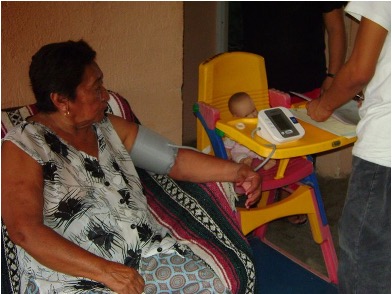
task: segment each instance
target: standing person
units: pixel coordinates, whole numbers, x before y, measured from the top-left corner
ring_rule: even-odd
[[[221,181],[233,182],[246,186],[249,204],[259,201],[261,190],[261,177],[245,164],[240,164],[210,156],[191,150],[168,146],[169,142],[141,126],[105,112],[109,96],[103,84],[103,74],[95,60],[96,52],[83,40],[77,42],[71,41],[45,45],[33,56],[29,73],[33,90],[40,112],[9,131],[2,142],[2,198],[2,217],[11,239],[17,246],[21,293],[107,293],[132,294],[183,291],[187,293],[197,293],[201,287],[207,293],[229,293],[214,271],[187,246],[180,245],[154,217],[149,209],[135,165],[142,168],[147,159],[156,164],[150,171],[168,175],[174,179],[196,182]],[[147,278],[156,275],[159,279]]]
[[[352,54],[347,62],[337,74],[331,87],[319,98],[308,103],[307,107],[309,116],[316,121],[324,121],[331,115],[334,110],[348,101],[364,88],[365,98],[359,110],[361,119],[357,127],[357,133],[358,139],[353,148],[352,172],[349,183],[348,191],[339,226],[339,235],[340,255],[338,276],[340,293],[390,293],[391,287],[391,223],[391,79],[391,46],[390,42],[391,14],[391,2],[359,2],[355,1],[348,4],[346,11],[360,22]]]
[[[346,40],[343,15],[343,5],[347,2],[313,1],[304,2],[296,1],[283,2],[279,1],[246,1],[242,3],[243,41],[243,50],[263,56],[265,60],[269,88],[274,88],[284,92],[295,91],[306,95],[312,98],[316,98],[330,86],[335,75],[344,62],[346,50]],[[325,52],[325,31],[327,31],[329,60],[327,67]],[[292,103],[303,101],[299,98],[292,96]]]

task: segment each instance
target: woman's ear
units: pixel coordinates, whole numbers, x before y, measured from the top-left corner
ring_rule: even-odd
[[[56,93],[52,93],[51,92],[50,97],[53,103],[59,112],[63,113],[64,115],[68,115],[69,113],[69,99],[63,95]]]

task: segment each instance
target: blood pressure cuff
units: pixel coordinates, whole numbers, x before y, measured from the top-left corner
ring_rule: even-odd
[[[168,174],[175,162],[178,150],[178,148],[174,146],[170,146],[172,143],[165,138],[149,129],[139,124],[136,140],[130,153],[131,157],[135,166],[157,174]]]

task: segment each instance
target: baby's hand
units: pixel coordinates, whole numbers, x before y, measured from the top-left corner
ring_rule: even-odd
[[[248,157],[244,159],[243,159],[242,163],[246,164],[247,166],[251,166],[252,162],[252,158]]]

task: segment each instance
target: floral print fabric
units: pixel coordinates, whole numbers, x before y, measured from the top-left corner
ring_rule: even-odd
[[[103,121],[94,125],[99,147],[99,154],[96,158],[76,149],[61,139],[48,128],[41,124],[33,122],[25,122],[10,131],[4,139],[12,141],[34,159],[42,166],[44,178],[44,223],[65,238],[85,249],[101,257],[138,269],[141,258],[160,253],[172,253],[177,244],[168,234],[166,229],[159,225],[149,211],[139,178],[129,155],[112,126],[109,119],[105,117]],[[85,290],[100,293],[111,293],[99,283],[80,277],[74,277],[53,271],[37,262],[22,248],[18,247],[18,258],[20,263],[21,289],[23,293],[29,283],[36,285],[41,293],[81,293]]]

